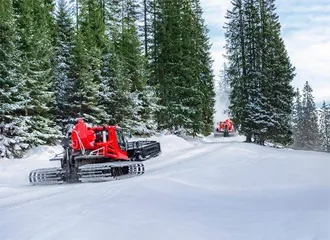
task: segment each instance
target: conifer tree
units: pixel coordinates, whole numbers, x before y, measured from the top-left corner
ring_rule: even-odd
[[[228,61],[227,75],[231,90],[230,97],[230,103],[229,110],[231,117],[237,126],[239,126],[241,133],[246,134],[246,142],[251,142],[252,130],[250,126],[252,121],[248,111],[249,102],[251,101],[248,90],[252,88],[248,86],[247,72],[246,45],[246,35],[244,25],[245,17],[243,13],[243,4],[241,0],[232,0],[232,6],[231,10],[227,10],[226,18],[228,22],[225,25],[225,35],[226,43],[225,47],[226,51],[226,57]]]
[[[204,20],[202,15],[203,13],[200,2],[199,0],[193,0],[191,5],[193,13],[192,19],[194,20],[192,25],[193,39],[195,39],[195,46],[192,46],[196,49],[194,57],[195,57],[193,66],[194,66],[196,78],[198,81],[197,86],[200,85],[199,89],[201,96],[201,117],[198,113],[192,116],[194,120],[194,124],[193,128],[195,132],[199,133],[200,132],[207,135],[212,132],[213,128],[213,120],[215,101],[215,93],[214,76],[212,70],[212,63],[210,51],[211,46],[209,42],[208,32],[210,32],[205,25]],[[202,122],[203,124],[200,130],[196,125],[201,125]]]
[[[151,79],[153,86],[157,87],[157,95],[160,100],[159,104],[165,107],[157,114],[157,121],[160,128],[170,128],[174,127],[173,121],[179,122],[174,117],[175,106],[174,105],[176,100],[174,97],[175,92],[173,88],[173,81],[179,77],[173,74],[180,71],[174,69],[179,67],[180,55],[179,57],[180,47],[179,37],[180,35],[180,26],[178,22],[180,11],[181,2],[159,1],[157,8],[157,13],[161,13],[161,16],[154,16],[153,20],[154,30],[154,39],[152,55],[153,59],[151,64],[152,74]],[[181,115],[184,119],[184,115]]]
[[[299,89],[300,88],[297,88],[295,96],[295,102],[292,117],[293,137],[294,137],[293,148],[298,149],[302,149],[303,146],[302,141],[302,134],[304,133],[302,125],[302,121],[303,117],[302,112],[302,106],[301,95]]]
[[[322,140],[321,143],[321,150],[326,152],[330,153],[330,105],[325,103],[325,100],[322,105],[322,110],[320,120],[320,132]]]
[[[308,81],[306,81],[306,82],[303,89],[302,112],[302,118],[301,122],[302,128],[303,133],[301,137],[302,145],[302,149],[307,150],[314,150],[318,149],[319,137],[318,119],[316,111],[316,107],[314,102],[314,98],[312,94],[313,91]]]
[[[268,129],[271,140],[285,144],[289,144],[293,142],[290,121],[290,117],[292,113],[293,107],[294,90],[291,84],[295,76],[295,68],[291,63],[283,40],[281,37],[281,26],[279,22],[279,19],[276,13],[275,0],[267,0],[261,4],[263,19],[262,24],[263,42],[262,46],[263,52],[262,66],[267,78],[267,87],[264,88],[264,96],[267,98],[268,105],[272,107],[268,110],[272,113],[271,120],[274,124]]]
[[[124,127],[130,127],[133,131],[150,129],[154,127],[151,120],[155,109],[155,101],[152,88],[147,86],[147,80],[148,72],[146,68],[146,60],[142,53],[140,40],[138,34],[137,22],[138,18],[137,11],[139,7],[136,1],[129,0],[113,1],[105,5],[106,11],[106,33],[107,37],[110,41],[108,55],[109,64],[104,76],[110,76],[107,86],[110,86],[111,95],[108,99],[110,108],[108,110],[111,114],[111,122],[119,124]]]
[[[209,45],[207,37],[207,31],[203,23],[201,7],[198,1],[179,0],[181,1],[156,1],[151,5],[152,17],[152,31],[153,41],[150,42],[150,51],[148,55],[150,60],[151,80],[152,85],[156,87],[157,91],[157,96],[160,99],[159,104],[163,107],[157,115],[157,121],[160,128],[167,128],[176,130],[182,129],[192,134],[201,133],[209,133],[212,129],[213,124],[214,102],[213,75],[210,69],[212,62],[209,55]]]
[[[19,36],[19,50],[22,52],[20,69],[21,79],[27,92],[25,96],[25,104],[23,116],[29,119],[25,124],[27,129],[24,133],[26,137],[26,141],[31,145],[50,144],[54,143],[60,136],[59,129],[56,127],[55,122],[50,110],[50,106],[54,95],[50,90],[52,77],[51,74],[51,66],[50,61],[53,49],[52,46],[52,31],[51,13],[53,5],[50,1],[44,1],[38,0],[34,1],[23,0],[14,2],[15,13],[18,17],[17,22],[17,32]]]
[[[104,25],[103,44],[101,56],[101,80],[99,84],[99,99],[98,103],[100,110],[99,118],[102,123],[106,124],[110,124],[119,123],[116,118],[117,110],[115,96],[116,79],[115,75],[119,72],[118,65],[118,58],[116,44],[117,44],[119,35],[121,10],[121,0],[113,0],[109,1],[102,1],[102,9],[103,21]]]
[[[75,80],[73,101],[75,108],[76,117],[82,117],[86,119],[86,121],[95,124],[99,124],[102,112],[102,107],[99,105],[100,97],[99,87],[101,86],[102,53],[104,44],[104,25],[102,7],[101,3],[98,1],[89,0],[87,1],[81,1],[79,5],[78,26],[78,30],[76,36],[74,51],[74,59],[73,76]]]
[[[70,8],[65,0],[60,0],[58,3],[58,9],[55,15],[56,27],[56,34],[54,52],[54,57],[52,62],[53,68],[53,91],[55,92],[54,111],[56,118],[57,125],[60,126],[64,135],[68,130],[68,124],[74,124],[74,109],[72,103],[72,96],[75,91],[73,88],[74,84],[74,80],[72,77],[72,70],[74,63],[73,49],[74,45],[74,26],[70,14]]]
[[[262,133],[265,134],[267,130],[272,124],[270,115],[272,114],[269,110],[269,106],[267,103],[265,94],[263,90],[267,85],[267,78],[261,68],[262,64],[261,63],[262,56],[260,51],[257,50],[260,48],[260,22],[261,20],[259,15],[260,7],[259,1],[251,0],[245,0],[243,3],[242,10],[244,18],[243,26],[244,30],[244,46],[246,72],[245,80],[246,82],[246,89],[248,96],[249,102],[246,109],[248,113],[248,117],[244,124],[250,132]]]
[[[130,0],[123,0],[121,22],[121,32],[118,44],[118,53],[123,66],[123,73],[129,87],[129,96],[132,98],[126,101],[127,108],[131,107],[133,111],[131,115],[127,115],[125,120],[129,126],[133,127],[133,130],[137,131],[145,128],[142,117],[143,106],[149,104],[144,102],[147,98],[143,98],[146,85],[147,75],[145,67],[146,61],[142,53],[140,40],[138,34],[137,23],[138,17],[137,13],[138,5],[136,1]],[[117,110],[122,111],[122,108]]]
[[[234,122],[240,127],[241,132],[246,135],[246,141],[251,141],[251,133],[263,134],[267,139],[286,144],[292,142],[289,122],[292,110],[294,92],[291,83],[295,75],[294,68],[291,63],[280,35],[280,25],[276,11],[274,0],[261,1],[251,0],[236,0],[232,2],[233,6],[232,10],[227,12],[227,19],[225,36],[227,41],[226,45],[228,65],[227,73],[231,88],[230,101],[231,103],[229,109]]]
[[[27,148],[27,137],[25,133],[28,129],[27,125],[29,118],[23,115],[25,107],[25,100],[27,96],[25,87],[20,74],[21,55],[22,55],[18,48],[18,37],[16,33],[16,24],[14,17],[12,1],[10,0],[3,0],[0,9],[0,87],[0,157],[8,157],[8,158],[21,156]]]

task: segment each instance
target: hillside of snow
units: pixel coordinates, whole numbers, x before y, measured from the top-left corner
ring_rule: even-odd
[[[159,157],[145,161],[146,173],[138,177],[117,181],[101,183],[68,184],[53,186],[30,186],[28,182],[28,172],[32,169],[56,165],[59,163],[47,161],[55,154],[61,151],[61,147],[41,147],[31,150],[25,159],[0,160],[0,240],[50,240],[129,239],[144,240],[149,239],[166,240],[170,239],[243,240],[249,239],[258,240],[326,240],[330,239],[330,154],[322,153],[278,149],[243,143],[244,139],[238,136],[230,138],[183,139],[171,134],[152,138],[161,142],[162,153]]]

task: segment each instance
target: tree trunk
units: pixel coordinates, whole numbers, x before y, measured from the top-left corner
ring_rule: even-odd
[[[246,138],[245,142],[250,143],[252,142],[251,137],[252,139],[252,135],[253,134],[250,133],[246,134]]]
[[[148,34],[147,19],[147,0],[144,0],[144,27],[144,40],[145,56],[147,59],[148,55],[148,36],[147,38]]]

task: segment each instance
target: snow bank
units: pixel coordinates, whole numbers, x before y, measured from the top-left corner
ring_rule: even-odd
[[[24,158],[18,159],[9,159],[5,158],[0,160],[0,185],[4,186],[8,184],[28,184],[28,176],[30,171],[34,169],[48,167],[59,167],[60,163],[57,161],[49,161],[49,159],[53,158],[56,154],[61,153],[63,150],[62,146],[58,145],[59,146],[41,146],[34,148],[30,149],[26,154]],[[190,143],[182,138],[175,135],[163,135],[161,136],[156,136],[149,138],[139,138],[145,140],[154,140],[159,141],[161,145],[162,155],[180,150],[190,148],[194,145]],[[138,140],[138,138],[135,138],[131,140]]]
[[[245,141],[245,136],[238,135],[234,135],[227,137],[219,136],[215,137],[213,133],[203,138],[202,137],[202,141],[207,142],[241,142]]]
[[[186,140],[180,137],[175,135],[170,134],[168,135],[153,136],[149,138],[132,138],[131,142],[132,141],[139,140],[154,140],[160,142],[162,153],[164,154],[172,152],[189,148],[193,147],[194,145]]]
[[[39,147],[33,148],[28,151],[24,158],[18,159],[9,159],[5,158],[0,160],[0,185],[11,184],[24,184],[24,183],[28,184],[28,176],[30,171],[34,169],[46,167],[52,167],[59,166],[59,162],[50,162],[49,159],[54,157],[56,153],[61,153],[63,150],[61,146],[41,146]]]

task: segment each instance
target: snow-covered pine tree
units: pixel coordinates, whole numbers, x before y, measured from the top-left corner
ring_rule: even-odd
[[[146,59],[143,53],[142,54],[141,43],[138,34],[138,22],[140,19],[138,13],[139,5],[137,1],[133,0],[122,0],[121,28],[117,51],[123,66],[124,76],[130,83],[131,90],[130,91],[130,95],[132,99],[133,106],[132,107],[134,111],[132,116],[127,116],[126,120],[129,124],[133,131],[137,133],[148,132],[153,125],[146,126],[146,122],[148,122],[153,114],[153,112],[148,112],[146,108],[150,105],[154,104],[152,96],[152,89],[147,86],[147,82],[148,72],[146,68]],[[127,121],[131,120],[131,124]]]
[[[9,158],[16,157],[21,157],[28,146],[26,143],[26,133],[28,129],[27,125],[29,118],[23,115],[25,107],[26,90],[20,74],[21,54],[18,48],[18,36],[16,33],[16,28],[13,10],[12,0],[4,0],[0,6],[0,87],[0,158],[5,157]]]
[[[150,0],[142,0],[143,21],[142,35],[143,39],[144,51],[145,58],[148,59],[148,55],[149,49],[148,45],[149,41],[150,25],[151,21],[149,21],[150,17]]]
[[[86,1],[79,1],[78,28],[75,41],[74,54],[74,66],[72,70],[74,81],[73,103],[75,111],[76,117],[83,117],[88,123],[99,124],[102,112],[102,108],[99,104],[100,95],[99,88],[101,84],[102,54],[104,43],[104,18],[102,10],[102,2],[90,0]]]
[[[192,134],[201,133],[209,133],[212,129],[213,124],[214,100],[213,77],[210,68],[211,61],[209,55],[209,46],[207,36],[207,30],[203,24],[201,8],[198,1],[184,0],[178,1],[154,1],[150,4],[150,8],[152,23],[147,26],[152,26],[151,31],[152,41],[148,42],[149,51],[148,54],[151,73],[150,83],[157,88],[157,96],[160,100],[159,103],[163,108],[157,115],[157,120],[159,128],[175,130],[183,130]]]
[[[271,114],[269,120],[272,123],[268,129],[268,139],[284,144],[290,144],[293,142],[290,122],[290,118],[292,113],[293,107],[294,90],[291,84],[295,76],[295,68],[292,64],[287,53],[283,39],[281,37],[281,27],[278,16],[276,13],[275,0],[269,0],[265,1],[262,1],[261,8],[262,22],[261,28],[262,32],[262,43],[261,47],[262,53],[262,71],[266,77],[267,81],[266,85],[263,88],[263,95],[267,103],[267,107],[266,110]]]
[[[74,92],[73,85],[74,87],[74,80],[72,77],[72,68],[74,64],[73,57],[73,51],[75,35],[75,31],[72,19],[70,14],[71,10],[66,0],[59,0],[57,9],[55,13],[55,24],[56,34],[55,40],[54,55],[52,63],[53,80],[53,84],[52,88],[55,93],[55,100],[53,106],[57,125],[61,127],[62,133],[65,134],[69,129],[69,125],[74,123],[74,107],[72,104],[72,95]]]
[[[113,114],[111,110],[112,108],[111,104],[112,105],[113,103],[111,99],[114,93],[113,92],[113,84],[114,74],[113,70],[114,66],[112,65],[111,67],[111,59],[114,53],[114,51],[113,44],[109,41],[111,40],[106,40],[105,46],[102,53],[101,72],[101,81],[99,84],[99,101],[98,103],[100,110],[99,118],[101,123],[105,124],[109,124],[113,118]]]
[[[197,17],[192,8],[189,0],[184,0],[179,3],[175,18],[181,19],[181,23],[177,22],[177,34],[173,42],[169,41],[169,45],[172,51],[176,48],[177,54],[177,59],[173,60],[177,62],[177,66],[172,66],[172,73],[174,77],[170,86],[172,93],[170,93],[169,106],[171,110],[171,127],[176,130],[182,130],[186,131],[190,134],[202,133],[204,127],[203,110],[203,92],[205,91],[202,85],[201,73],[202,67],[197,60],[201,60],[200,55],[203,54],[202,49],[205,46],[202,46],[201,35],[197,36],[199,24]],[[172,48],[171,44],[175,44],[176,46]],[[170,6],[175,8],[175,5]]]
[[[307,150],[314,150],[319,149],[319,131],[318,120],[315,103],[314,102],[314,98],[312,94],[313,91],[308,81],[306,81],[306,82],[303,89],[302,112],[302,118],[301,122],[302,126],[302,130],[303,132],[301,138],[302,149]]]
[[[244,26],[245,18],[242,0],[233,0],[231,10],[227,10],[226,17],[227,21],[225,24],[225,35],[226,43],[225,47],[226,51],[226,56],[228,66],[227,71],[228,80],[230,85],[231,92],[230,93],[230,102],[229,109],[231,117],[242,133],[246,135],[246,141],[251,142],[252,131],[251,124],[252,120],[249,114],[249,105],[250,101],[249,90],[250,89],[247,72],[246,41],[246,35]]]
[[[202,133],[208,135],[213,132],[215,107],[215,94],[214,77],[212,69],[212,62],[210,51],[211,46],[209,42],[208,32],[209,32],[204,22],[202,8],[199,0],[192,0],[191,3],[193,24],[191,30],[195,46],[193,46],[195,50],[191,53],[194,58],[194,64],[193,64],[195,72],[194,73],[199,82],[196,84],[201,86],[196,89],[200,91],[195,96],[201,95],[201,110],[196,112],[192,117],[194,122],[193,127],[194,131],[198,133]],[[202,125],[201,127],[197,127],[198,125]]]
[[[163,91],[160,85],[159,78],[160,78],[159,74],[163,75],[161,65],[162,59],[159,57],[164,48],[160,45],[162,38],[164,41],[161,25],[162,27],[162,17],[164,13],[162,11],[161,5],[163,5],[163,1],[149,0],[143,1],[144,15],[144,26],[143,31],[144,39],[145,53],[147,61],[147,69],[148,73],[147,84],[148,85],[153,97],[156,102],[153,107],[154,109],[153,113],[154,116],[152,122],[156,125],[158,129],[164,128],[164,120],[160,116],[165,114],[167,108],[161,98],[161,94]]]
[[[51,14],[53,7],[51,1],[36,0],[32,2],[28,0],[22,0],[18,1],[14,1],[14,7],[17,18],[17,33],[19,36],[19,49],[22,53],[21,57],[20,72],[20,80],[24,82],[24,86],[27,91],[25,97],[25,104],[24,111],[20,114],[29,119],[25,125],[27,129],[24,132],[25,139],[30,145],[51,144],[56,142],[61,136],[59,129],[55,124],[54,118],[51,113],[50,109],[54,94],[50,91],[52,82],[51,67],[50,61],[53,50],[52,43],[52,19]]]
[[[122,4],[122,0],[113,0],[109,1],[104,1],[102,5],[102,10],[104,18],[103,20],[104,24],[104,35],[102,51],[101,76],[101,80],[99,84],[99,95],[100,119],[103,124],[118,124],[122,127],[126,127],[129,125],[125,121],[125,117],[129,119],[132,114],[133,110],[130,92],[129,93],[130,86],[124,76],[122,64],[118,52],[118,47],[120,34],[121,24]],[[129,100],[130,104],[125,107]]]
[[[261,17],[259,16],[260,6],[260,2],[253,0],[245,0],[243,3],[243,14],[245,20],[243,24],[245,36],[245,42],[244,42],[246,61],[246,90],[248,94],[248,100],[249,102],[246,109],[249,117],[245,121],[245,125],[250,131],[250,133],[256,133],[266,135],[268,135],[268,128],[274,124],[271,120],[272,113],[266,98],[264,89],[269,86],[268,80],[263,71],[261,60],[263,57],[260,50],[262,39],[260,27]]]
[[[292,116],[292,125],[294,142],[293,143],[293,148],[296,149],[302,149],[303,146],[302,141],[302,135],[304,132],[303,133],[302,122],[303,117],[302,112],[302,106],[301,95],[298,87],[295,94],[295,102],[293,111]]]
[[[231,87],[230,102],[230,112],[235,123],[239,125],[241,132],[246,135],[247,141],[251,141],[251,134],[255,132],[263,134],[267,139],[286,144],[291,142],[290,117],[292,110],[292,103],[294,94],[292,86],[290,84],[294,77],[294,68],[291,64],[283,42],[280,36],[280,25],[275,10],[274,0],[261,1],[251,0],[236,0],[232,2],[233,6],[232,10],[227,12],[228,23],[226,25],[226,45],[228,65],[227,73]]]
[[[180,18],[180,11],[181,3],[166,1],[158,1],[153,7],[156,12],[153,17],[153,37],[152,50],[150,56],[152,56],[150,68],[151,70],[151,81],[157,90],[157,95],[160,100],[158,104],[164,107],[157,115],[157,121],[160,129],[169,129],[175,126],[175,122],[179,122],[179,115],[175,115],[175,106],[176,99],[173,98],[178,94],[173,88],[173,82],[178,81],[178,76],[180,73],[180,40],[180,25],[178,21]],[[184,118],[184,115],[180,115],[183,118]]]
[[[123,0],[114,0],[105,3],[105,33],[107,41],[107,61],[104,61],[104,70],[102,74],[103,78],[103,86],[109,89],[101,97],[105,113],[109,114],[109,119],[112,124],[118,124],[122,127],[136,129],[143,123],[138,112],[140,108],[138,104],[142,103],[137,94],[142,94],[134,87],[138,86],[141,91],[144,86],[143,79],[144,66],[141,66],[141,57],[139,60],[139,54],[142,55],[139,49],[141,45],[137,37],[136,26],[136,3],[131,1]],[[133,80],[136,85],[133,86]]]
[[[115,83],[115,74],[117,63],[116,57],[115,40],[118,36],[118,30],[120,25],[119,21],[119,17],[121,12],[121,6],[118,0],[112,0],[110,1],[102,1],[102,11],[104,26],[104,34],[102,51],[101,66],[101,80],[99,84],[99,100],[98,104],[100,109],[100,116],[99,116],[101,123],[106,124],[115,123],[119,123],[114,121],[116,108],[116,104],[113,100]]]
[[[144,40],[143,40],[146,53],[146,57],[148,61],[148,69],[150,69],[152,74],[154,68],[156,67],[156,56],[160,53],[160,48],[159,44],[161,35],[159,31],[160,29],[162,16],[163,14],[160,6],[163,1],[151,0],[143,0],[144,23],[143,28],[143,34]],[[154,81],[157,79],[152,77],[147,80],[155,85]]]
[[[322,151],[330,153],[330,104],[326,104],[325,100],[322,105],[322,108],[320,120],[320,134],[322,138],[321,149]]]

